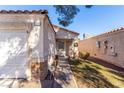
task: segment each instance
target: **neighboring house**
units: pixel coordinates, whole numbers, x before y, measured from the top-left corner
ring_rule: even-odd
[[[93,37],[94,35],[89,34],[85,33],[83,35],[83,40],[86,39]]]
[[[96,36],[86,39],[82,40],[78,43],[79,51],[84,52],[89,52],[91,56],[96,58],[104,60],[108,62],[117,66],[122,67],[124,68],[124,28],[120,28],[115,30],[114,30],[110,32],[109,32]]]
[[[11,10],[9,11],[4,10],[0,11],[0,78],[20,78],[37,79],[39,78],[44,79],[46,76],[51,63],[54,61],[54,58],[57,53],[62,56],[62,55],[67,56],[69,53],[69,48],[74,40],[78,35],[78,33],[64,29],[54,25],[54,27],[51,23],[48,16],[47,15],[47,11],[41,11],[43,10],[35,11],[36,10],[30,11],[27,10],[23,11],[19,10],[15,11]],[[61,49],[61,54],[60,52]]]

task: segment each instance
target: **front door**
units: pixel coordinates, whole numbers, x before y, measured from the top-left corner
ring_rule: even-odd
[[[58,40],[57,43],[57,51],[59,56],[66,56],[66,50],[65,41],[63,40]]]

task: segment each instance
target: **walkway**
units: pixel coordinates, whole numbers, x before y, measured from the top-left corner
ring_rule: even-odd
[[[24,79],[12,79],[6,78],[4,79],[0,79],[0,88],[41,88],[41,86],[40,81],[28,81]]]
[[[71,70],[70,66],[68,62],[64,57],[60,57],[59,60],[59,65],[57,71],[54,73],[55,72],[51,72],[49,70],[49,73],[45,81],[41,81],[41,86],[45,88],[77,88],[77,85]],[[53,73],[55,74],[53,75],[52,73]]]
[[[49,71],[47,77],[46,76],[45,80],[32,81],[28,82],[27,80],[21,79],[0,79],[0,87],[13,88],[13,87],[16,88],[14,87],[19,88],[77,88],[77,84],[76,83],[73,75],[69,64],[67,60],[63,57],[58,58],[60,59],[59,61],[59,65],[56,72],[54,73],[53,71]]]

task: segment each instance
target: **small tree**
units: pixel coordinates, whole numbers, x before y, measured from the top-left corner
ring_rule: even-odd
[[[58,18],[57,18],[60,25],[64,26],[65,27],[69,26],[72,22],[73,24],[73,20],[78,13],[79,13],[80,9],[79,10],[78,6],[72,5],[55,5],[53,6],[55,9],[57,15],[58,13]],[[85,5],[85,8],[90,9],[92,6],[93,5]]]

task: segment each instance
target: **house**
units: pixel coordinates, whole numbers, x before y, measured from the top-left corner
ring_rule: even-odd
[[[71,31],[54,25],[52,25],[47,14],[48,12],[45,10],[31,10],[33,11],[23,10],[25,11],[19,10],[16,11],[12,10],[7,11],[5,10],[1,10],[0,13],[0,78],[26,78],[30,80],[34,80],[39,78],[43,80],[46,76],[49,68],[50,68],[51,64],[54,60],[55,55],[57,54],[60,56],[68,56],[69,54],[70,48],[72,45],[72,43],[79,34],[76,32]]]
[[[124,68],[124,37],[123,39],[124,35],[124,29],[123,27],[121,28],[112,30],[112,31],[105,33],[104,33],[100,35],[95,36],[90,38],[79,41],[78,46],[80,52],[89,52],[91,56],[91,57],[103,60],[110,63],[111,64],[113,64],[120,67]]]
[[[71,50],[72,49],[73,49],[72,43],[74,45],[75,42],[73,42],[77,40],[77,35],[78,37],[79,33],[66,29],[55,25],[53,25],[53,27],[56,33],[56,47],[58,55],[63,56],[67,56],[72,54],[70,54]]]

